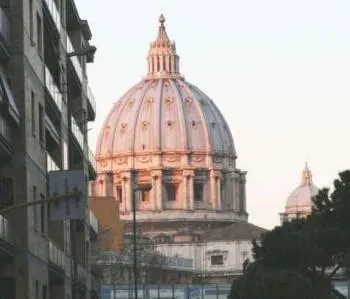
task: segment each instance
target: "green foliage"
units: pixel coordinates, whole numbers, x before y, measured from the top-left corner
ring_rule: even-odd
[[[239,299],[253,298],[256,299],[283,299],[331,299],[331,286],[330,282],[320,275],[305,275],[296,270],[287,268],[267,268],[257,264],[251,264],[248,268],[243,276],[234,282],[231,291],[230,298]]]
[[[350,267],[350,170],[339,173],[339,177],[334,182],[334,191],[330,194],[329,189],[322,189],[314,199],[314,208],[312,214],[305,219],[297,219],[283,224],[264,234],[261,239],[253,241],[253,256],[255,261],[245,266],[244,275],[233,283],[231,296],[236,295],[235,299],[254,299],[265,298],[269,299],[280,298],[331,298],[331,280],[339,270]]]

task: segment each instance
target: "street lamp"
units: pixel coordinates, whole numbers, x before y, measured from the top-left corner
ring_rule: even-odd
[[[133,265],[134,285],[134,293],[135,299],[138,299],[138,290],[137,271],[137,231],[136,210],[136,201],[135,192],[138,191],[148,191],[152,189],[152,185],[138,185],[134,184],[132,187],[132,201],[133,221]]]
[[[30,206],[44,204],[51,203],[63,200],[67,200],[73,197],[78,198],[81,194],[82,193],[78,191],[74,191],[74,192],[61,195],[54,196],[44,199],[28,202],[21,203],[16,205],[11,205],[11,206],[0,209],[0,214],[3,215],[18,209],[26,208]]]
[[[93,46],[89,45],[89,46],[80,50],[67,53],[67,57],[82,56],[86,56],[87,60],[88,64],[89,63],[94,61],[94,55],[97,49],[95,46]]]

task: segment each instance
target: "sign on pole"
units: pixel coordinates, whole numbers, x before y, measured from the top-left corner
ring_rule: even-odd
[[[58,171],[49,172],[49,196],[52,197],[64,195],[67,195],[67,197],[49,204],[49,208],[50,214],[50,220],[65,220],[84,219],[87,205],[87,188],[85,180],[85,176],[83,170],[64,170]],[[76,194],[78,195],[72,195],[72,193]]]

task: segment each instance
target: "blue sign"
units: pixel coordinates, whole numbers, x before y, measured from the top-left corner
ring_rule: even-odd
[[[85,181],[84,170],[64,170],[60,171],[54,171],[49,173],[49,197],[64,196],[64,197],[54,202],[50,203],[49,209],[50,215],[50,220],[56,220],[60,221],[64,220],[85,219],[86,208],[87,204],[87,187]]]

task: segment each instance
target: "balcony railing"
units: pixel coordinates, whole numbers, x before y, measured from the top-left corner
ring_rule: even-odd
[[[97,235],[98,231],[98,221],[96,217],[92,211],[90,210],[89,212],[90,216],[89,214],[90,218],[89,216],[90,220],[90,225]]]
[[[46,87],[55,103],[60,112],[62,112],[62,95],[59,89],[55,83],[51,74],[46,65],[45,68],[45,83]]]
[[[7,219],[1,215],[0,216],[0,239],[1,239],[9,243],[10,243],[11,239],[10,238],[9,223]]]
[[[83,151],[84,151],[84,136],[79,127],[76,121],[72,115],[71,117],[71,130],[76,139],[80,146]]]
[[[78,280],[85,282],[87,282],[88,276],[88,274],[85,268],[84,268],[80,265],[78,263],[77,268],[77,276]]]
[[[0,134],[10,145],[11,143],[11,131],[10,127],[5,119],[0,115]]]
[[[3,10],[0,7],[0,31],[4,40],[7,44],[7,46],[10,46],[11,42],[10,33],[10,24],[9,20]]]
[[[97,165],[95,157],[91,149],[89,147],[88,152],[89,150],[88,154],[89,158],[88,156],[89,162],[96,172],[97,166]]]
[[[55,162],[49,154],[48,152],[47,154],[47,170],[48,172],[53,171],[59,171],[60,169],[60,168]]]
[[[58,31],[59,33],[61,30],[61,19],[59,11],[57,8],[56,4],[54,0],[45,0],[45,2],[55,24]]]
[[[66,257],[63,251],[58,248],[54,245],[52,241],[49,241],[49,261],[53,263],[55,265],[63,270],[65,270],[65,265]]]
[[[82,82],[83,76],[83,71],[80,63],[78,58],[75,56],[71,56],[70,59],[77,75],[80,81],[81,82]],[[71,53],[75,52],[75,50],[71,41],[68,35],[67,37],[67,53]]]
[[[97,292],[98,292],[100,288],[100,284],[98,280],[95,276],[96,275],[91,275],[91,290]]]
[[[90,104],[92,109],[94,112],[95,114],[96,110],[96,102],[93,94],[91,89],[89,85],[87,85],[87,98]]]

